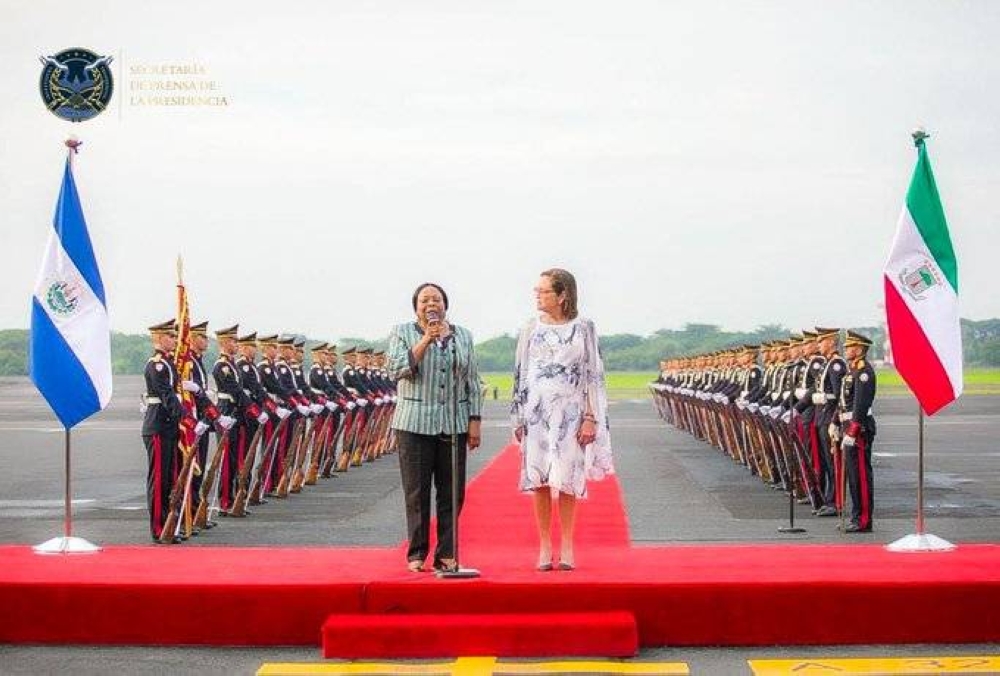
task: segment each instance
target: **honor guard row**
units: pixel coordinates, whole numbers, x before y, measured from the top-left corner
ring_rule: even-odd
[[[306,486],[395,450],[389,424],[396,399],[395,384],[387,375],[384,353],[366,348],[343,350],[345,365],[339,373],[337,347],[324,342],[311,345],[308,371],[304,365],[306,343],[291,336],[240,334],[238,324],[215,332],[220,354],[210,372],[216,388],[212,389],[202,360],[208,345],[208,322],[190,326],[188,346],[178,346],[178,327],[174,319],[149,327],[154,350],[145,367],[144,419],[142,433],[148,456],[147,496],[152,540],[161,543],[175,543],[216,525],[210,516],[246,517],[249,505],[265,504],[270,497],[284,498]]]
[[[876,428],[872,407],[876,391],[876,374],[866,356],[872,340],[850,329],[844,338],[844,357],[838,351],[841,329],[819,327],[789,338],[707,354],[661,361],[661,376],[650,385],[657,412],[668,423],[714,445],[771,486],[793,494],[801,503],[809,502],[818,517],[842,515],[841,528],[847,533],[871,532],[874,496],[871,457]],[[851,496],[850,521],[845,525],[845,483]]]

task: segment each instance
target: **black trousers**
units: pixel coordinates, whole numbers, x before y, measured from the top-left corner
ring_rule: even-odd
[[[831,440],[828,432],[828,428],[836,413],[832,410],[828,412],[825,408],[816,413],[816,432],[818,436],[820,464],[821,468],[820,483],[824,505],[836,508],[836,473],[834,465],[834,458],[831,452]]]
[[[147,483],[147,503],[150,519],[150,532],[154,540],[159,539],[167,517],[170,493],[174,483],[173,475],[178,436],[176,429],[172,427],[169,431],[152,435],[143,435],[144,444],[147,451],[148,464]]]
[[[873,527],[874,486],[871,460],[874,434],[870,434],[867,430],[862,430],[858,435],[854,446],[845,450],[845,466],[852,502],[851,521],[861,528],[866,529]]]
[[[437,542],[434,555],[434,562],[455,557],[453,539],[455,534],[456,518],[452,510],[452,484],[451,435],[426,435],[397,430],[400,467],[405,503],[408,539],[407,561],[424,561],[429,553],[430,507],[432,482],[436,496]],[[460,514],[464,501],[466,470],[466,454],[467,434],[459,434],[457,438],[457,490],[457,507]]]

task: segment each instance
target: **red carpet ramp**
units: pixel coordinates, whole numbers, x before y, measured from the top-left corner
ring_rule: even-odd
[[[430,658],[444,656],[464,656],[487,655],[500,657],[547,656],[593,656],[632,657],[638,652],[638,637],[635,619],[631,613],[620,611],[581,613],[451,614],[396,614],[330,615],[323,627],[323,657],[352,659],[381,658],[390,654],[397,658]]]

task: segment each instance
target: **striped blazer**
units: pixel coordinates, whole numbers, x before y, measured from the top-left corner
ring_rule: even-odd
[[[427,435],[461,433],[467,432],[469,419],[480,419],[482,408],[482,394],[472,334],[466,328],[451,325],[452,333],[443,345],[435,343],[428,347],[419,363],[414,362],[412,347],[421,340],[423,331],[415,321],[394,326],[389,338],[388,351],[388,370],[391,377],[397,381],[397,401],[392,423],[394,429]],[[455,409],[457,401],[457,422]]]

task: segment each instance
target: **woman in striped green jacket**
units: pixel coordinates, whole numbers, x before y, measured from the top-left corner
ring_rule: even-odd
[[[430,499],[432,482],[436,491],[437,543],[433,563],[435,570],[454,570],[457,566],[453,544],[456,515],[452,513],[452,486],[455,481],[459,514],[464,503],[466,452],[479,446],[482,397],[472,335],[467,329],[452,324],[446,320],[447,296],[441,287],[431,282],[418,286],[412,299],[416,320],[395,326],[390,334],[388,353],[390,376],[397,381],[397,403],[391,424],[397,436],[409,542],[407,553],[408,569],[414,572],[422,572],[429,549]],[[457,439],[457,478],[452,475],[451,447],[453,433]]]

